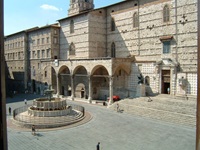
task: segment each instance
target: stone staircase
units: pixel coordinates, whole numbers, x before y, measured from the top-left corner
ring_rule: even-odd
[[[167,122],[178,124],[186,126],[195,127],[196,125],[196,101],[194,100],[186,100],[176,99],[172,97],[169,95],[157,95],[159,96],[151,97],[143,97],[131,99],[125,99],[118,102],[119,106],[119,107],[122,111],[126,113],[149,118],[160,120]],[[116,103],[112,104],[114,105],[109,106],[109,108],[116,111]]]

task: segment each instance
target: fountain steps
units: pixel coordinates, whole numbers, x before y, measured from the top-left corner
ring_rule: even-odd
[[[38,129],[48,128],[52,128],[64,126],[72,124],[80,121],[84,119],[84,114],[82,112],[78,111],[73,111],[73,113],[69,115],[65,116],[53,117],[38,117],[28,116],[28,113],[24,112],[25,113],[16,116],[14,121],[13,123],[19,126],[26,128],[32,128],[30,127],[34,124]]]

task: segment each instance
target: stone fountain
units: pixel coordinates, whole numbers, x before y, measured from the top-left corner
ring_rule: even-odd
[[[54,90],[53,88],[52,90],[50,85],[49,88],[50,89],[45,90],[44,93],[46,95],[48,100],[51,101],[51,98],[53,94]]]
[[[48,128],[64,126],[66,125],[75,123],[82,120],[84,117],[84,107],[76,105],[67,105],[67,103],[66,99],[62,98],[58,98],[52,97],[54,90],[49,87],[48,89],[44,91],[46,97],[38,98],[33,100],[33,104],[30,106],[25,106],[21,108],[16,109],[15,108],[13,117],[16,123],[16,124],[29,128],[34,124],[38,128]]]

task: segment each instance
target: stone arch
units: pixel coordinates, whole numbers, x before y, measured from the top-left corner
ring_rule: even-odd
[[[61,73],[70,74],[70,70],[68,66],[64,65],[60,67],[58,73],[60,74]]]
[[[89,93],[89,89],[88,82],[89,82],[88,78],[88,74],[87,70],[84,66],[80,65],[76,67],[73,71],[74,81],[75,93],[75,97],[80,98],[87,98]]]
[[[91,94],[92,92],[92,98],[95,99],[101,99],[105,100],[106,97],[106,100],[109,95],[109,75],[108,71],[105,67],[101,65],[98,65],[94,67],[91,72],[91,81],[92,89]]]
[[[149,86],[150,84],[150,78],[151,77],[147,76],[145,78],[145,85]]]
[[[87,70],[84,66],[80,65],[76,67],[75,68],[73,71],[73,75],[77,74],[78,75],[87,75],[88,73],[87,74]]]
[[[98,65],[94,67],[91,72],[91,75],[107,75],[108,77],[109,74],[107,68],[102,65]]]
[[[60,95],[69,96],[71,96],[71,88],[68,87],[71,87],[71,79],[70,68],[69,70],[68,66],[64,65],[60,67],[58,72],[59,74],[59,87],[60,85],[59,90]]]
[[[116,67],[113,71],[115,75],[119,74],[119,71],[122,70],[128,75],[129,75],[131,70],[130,71],[130,67],[125,65],[126,64],[120,64],[120,65]]]

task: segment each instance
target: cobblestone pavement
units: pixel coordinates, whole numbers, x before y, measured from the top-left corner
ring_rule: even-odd
[[[188,127],[176,124],[168,123],[161,121],[148,118],[145,118],[125,113],[118,113],[104,106],[96,104],[91,104],[80,102],[76,102],[68,101],[68,103],[72,103],[79,104],[85,107],[87,112],[88,112],[92,115],[92,119],[84,124],[70,128],[61,128],[53,130],[46,131],[38,130],[36,136],[31,135],[31,132],[27,130],[18,129],[11,127],[8,123],[8,149],[11,150],[57,150],[96,150],[96,144],[100,141],[101,150],[191,150],[195,149],[195,127]],[[32,103],[31,99],[39,95],[17,95],[12,98],[7,98],[7,111],[9,106],[13,109],[24,105],[24,98],[28,99],[28,103]],[[10,120],[11,116],[7,115],[7,119]]]

